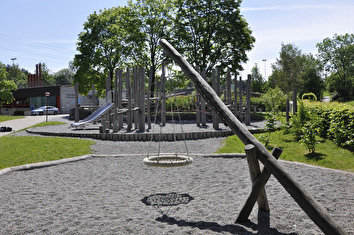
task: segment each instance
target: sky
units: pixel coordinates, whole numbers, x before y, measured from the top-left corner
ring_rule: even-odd
[[[15,64],[33,73],[37,63],[44,62],[52,73],[68,67],[69,63],[77,53],[76,46],[78,35],[83,29],[83,25],[89,15],[101,9],[127,5],[127,0],[59,0],[55,1],[45,0],[0,0],[0,62],[4,64]],[[278,58],[282,43],[286,44],[291,43],[298,47],[304,53],[317,54],[316,44],[323,41],[326,37],[332,37],[336,34],[354,33],[354,1],[350,0],[261,0],[243,0],[241,6],[241,13],[249,25],[256,40],[253,48],[248,54],[249,61],[243,65],[244,71],[240,72],[244,79],[256,63],[263,76],[268,77],[271,73],[271,65]]]

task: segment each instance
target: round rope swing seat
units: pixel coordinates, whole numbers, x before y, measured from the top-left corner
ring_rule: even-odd
[[[157,167],[174,167],[185,166],[190,164],[194,161],[193,160],[192,158],[186,155],[176,154],[174,154],[170,153],[172,154],[167,154],[153,155],[146,157],[142,160],[145,165]]]

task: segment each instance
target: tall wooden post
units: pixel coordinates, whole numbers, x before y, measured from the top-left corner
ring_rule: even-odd
[[[217,95],[219,95],[219,93],[218,84],[217,86],[219,79],[217,77],[217,73],[215,69],[213,69],[212,72],[212,84],[213,88]],[[219,130],[219,119],[215,111],[214,110],[212,111],[213,115],[213,128],[217,130],[218,128]]]
[[[226,92],[226,100],[227,104],[231,104],[231,77],[230,70],[228,70],[227,73],[227,77]]]
[[[137,67],[134,67],[133,70],[133,89],[134,105],[133,103],[134,108],[137,108],[138,106],[138,74]],[[139,127],[139,120],[138,122],[139,116],[139,111],[137,110],[138,111],[134,111],[134,123],[135,129],[138,129]]]
[[[123,98],[123,72],[120,68],[118,71],[118,82],[117,87],[118,85],[117,103],[118,110],[123,108],[122,100]],[[118,130],[122,129],[123,127],[123,116],[124,115],[120,114],[118,116]]]
[[[237,103],[238,105],[237,98],[238,98],[237,93],[237,73],[235,73],[234,78],[234,115],[238,118],[239,118],[238,111],[238,107]]]
[[[147,90],[147,115],[148,129],[151,129],[151,96],[153,92],[151,91],[152,83],[153,73],[153,69],[151,66],[149,73],[148,92]]]
[[[78,87],[79,86],[78,82],[74,84],[76,85],[74,87],[75,93],[75,115],[74,115],[75,117],[74,118],[75,122],[79,122],[79,107],[78,98],[79,94]]]
[[[117,133],[118,131],[118,120],[117,116],[118,116],[117,112],[118,106],[118,75],[119,71],[117,69],[115,72],[115,78],[114,95],[114,102],[113,119],[113,133]]]
[[[295,88],[294,87],[292,93],[293,93],[292,97],[293,101],[293,115],[296,115],[297,111],[297,89]]]
[[[206,103],[204,98],[202,96],[200,101],[201,107],[201,124],[202,126],[206,126]],[[206,80],[206,71],[207,70],[203,69],[202,74],[203,79]]]
[[[166,99],[165,82],[165,65],[163,61],[162,66],[161,84],[161,99],[162,97],[161,112],[162,110],[161,115],[162,125],[165,126],[166,124]]]
[[[243,118],[243,113],[242,115],[243,110],[242,91],[242,78],[240,75],[239,82],[239,118],[241,122]]]
[[[144,132],[145,130],[145,75],[144,68],[141,67],[139,70],[139,84],[138,88],[139,96],[139,131]]]
[[[287,99],[286,102],[286,123],[289,124],[289,119],[290,117],[289,112],[290,108],[289,99]]]
[[[250,101],[251,103],[251,76],[252,75],[248,74],[246,85],[246,102],[245,119],[245,123],[248,127],[250,124],[250,120],[251,106]]]
[[[132,127],[132,116],[133,118],[132,109],[132,99],[131,88],[130,71],[128,67],[126,70],[126,83],[127,101],[127,131],[131,131]]]
[[[106,79],[106,102],[111,102],[111,96],[110,98],[111,88],[111,75],[109,71]]]

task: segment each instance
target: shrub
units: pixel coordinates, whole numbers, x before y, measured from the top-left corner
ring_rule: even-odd
[[[304,93],[302,96],[302,100],[307,99],[311,101],[317,101],[317,98],[315,94],[311,92],[312,93]]]
[[[315,152],[316,138],[316,132],[314,126],[314,124],[309,121],[305,123],[305,124],[302,128],[302,134],[300,142],[301,144],[305,145],[310,153],[314,153]]]
[[[310,121],[310,115],[306,107],[305,106],[303,101],[299,101],[299,105],[297,114],[296,115],[292,117],[292,125],[291,130],[295,136],[296,140],[300,140],[302,135],[303,135],[303,128],[308,121]]]
[[[303,101],[310,114],[314,114],[316,118],[312,121],[317,132],[321,137],[331,139],[336,145],[340,146],[345,147],[353,151],[354,149],[354,108],[348,105],[335,102],[330,103],[312,102]]]
[[[267,111],[278,110],[285,111],[286,99],[287,98],[285,94],[281,91],[279,87],[275,87],[277,88],[267,90],[267,93],[262,94],[260,98],[259,97],[259,102],[265,106]]]
[[[16,110],[15,112],[14,110],[14,116],[24,116],[24,111],[20,110]]]

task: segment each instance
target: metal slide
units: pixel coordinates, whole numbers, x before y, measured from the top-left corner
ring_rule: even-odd
[[[111,109],[113,108],[114,104],[110,102],[107,102],[105,103],[90,115],[84,119],[79,121],[80,122],[72,123],[71,126],[74,127],[78,127],[83,126],[98,119],[99,117],[107,112]]]

